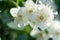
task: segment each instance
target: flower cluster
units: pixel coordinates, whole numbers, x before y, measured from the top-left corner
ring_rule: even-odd
[[[26,25],[30,24],[31,25],[31,27],[33,29],[30,34],[33,37],[37,38],[37,40],[60,40],[59,38],[59,35],[60,35],[60,31],[59,31],[60,29],[59,27],[60,25],[59,24],[60,24],[59,22],[54,20],[54,14],[55,14],[55,12],[53,12],[53,10],[52,10],[51,6],[48,5],[48,4],[45,5],[45,4],[42,3],[41,1],[39,1],[39,4],[34,3],[32,0],[28,0],[24,3],[24,7],[13,8],[10,11],[11,14],[14,17],[14,21],[16,24],[22,30],[26,27]],[[59,25],[59,26],[58,26]],[[56,38],[57,38],[57,39]]]

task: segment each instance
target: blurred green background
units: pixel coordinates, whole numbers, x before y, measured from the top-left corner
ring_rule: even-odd
[[[31,25],[27,25],[25,29],[21,31],[18,27],[15,26],[13,22],[14,20],[10,13],[10,9],[16,7],[16,5],[14,5],[11,1],[17,2],[16,1],[18,0],[0,0],[0,36],[1,40],[36,40],[36,39],[30,36],[30,31],[33,29],[29,26]],[[57,6],[57,10],[59,14],[60,15],[60,0],[53,0],[54,2]],[[25,5],[23,3],[27,0],[19,0],[19,6],[22,7]],[[58,17],[57,15],[56,19],[60,20],[59,17],[60,17],[59,15]],[[32,1],[36,2],[36,0],[34,0]]]

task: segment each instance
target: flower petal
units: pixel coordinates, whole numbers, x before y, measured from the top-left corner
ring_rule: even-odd
[[[17,17],[18,12],[20,8],[20,7],[16,8],[12,8],[11,7],[10,12],[13,17]]]

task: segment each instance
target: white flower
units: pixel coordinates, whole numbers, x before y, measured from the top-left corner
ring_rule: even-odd
[[[51,27],[48,28],[49,34],[52,35],[53,40],[60,40],[60,22],[55,20],[53,24],[52,23]]]
[[[24,7],[21,7],[20,12],[22,12],[25,17],[29,19],[33,13],[33,11],[34,13],[37,8],[37,6],[32,0],[28,0],[24,3]]]
[[[53,11],[47,6],[41,3],[43,2],[39,1],[41,2],[39,6],[38,4],[38,9],[34,12],[33,13],[30,18],[30,20],[34,23],[35,23],[36,26],[42,28],[40,29],[45,29],[46,28],[53,22],[54,18]],[[33,28],[33,27],[32,26],[32,28]]]
[[[27,19],[22,12],[21,8],[12,8],[10,11],[11,15],[14,17],[14,21],[15,25],[17,25],[22,31],[28,23],[28,20]]]
[[[46,28],[51,24],[52,24],[52,23],[54,19],[54,17],[53,13],[52,13],[48,11],[51,11],[46,8],[42,8],[44,9],[39,10],[37,16],[36,20],[37,18],[36,23],[37,21],[37,26],[41,28],[41,29],[45,29]]]
[[[37,5],[31,0],[27,0],[25,3],[26,10],[27,8],[29,11],[30,12],[34,11],[35,9],[36,11]]]
[[[25,10],[23,9],[27,16],[30,17],[31,14],[37,9],[37,5],[31,0],[27,0],[24,5],[25,5],[24,9],[25,7]]]
[[[49,39],[48,35],[44,34],[45,33],[40,33],[36,40],[48,40]]]
[[[18,17],[15,18],[15,22],[17,23],[18,27],[20,27],[22,29],[26,28],[25,27],[29,22],[27,18],[25,17],[27,17],[25,13],[22,12],[25,10],[21,10],[24,8],[21,8],[18,13]]]
[[[20,15],[14,19],[14,21],[19,28],[21,28],[22,31],[28,23],[27,19],[23,16],[21,15]]]
[[[35,28],[31,31],[30,35],[35,38],[37,39],[35,40],[48,40],[49,36],[43,31],[41,31],[37,28]]]
[[[27,0],[24,5],[24,7],[20,7],[22,8],[18,11],[21,13],[18,14],[23,13],[21,14],[25,16],[23,17],[25,17],[30,21],[30,17],[32,20],[31,16],[33,15],[37,8],[37,5],[31,0]],[[29,23],[33,25],[31,22],[29,22]]]

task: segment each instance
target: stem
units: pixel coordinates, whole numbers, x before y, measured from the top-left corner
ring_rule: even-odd
[[[17,0],[17,5],[19,5],[19,0]]]
[[[17,3],[12,0],[8,0],[11,2],[17,7],[18,7]]]
[[[39,2],[39,0],[36,0],[36,4],[40,3]]]

